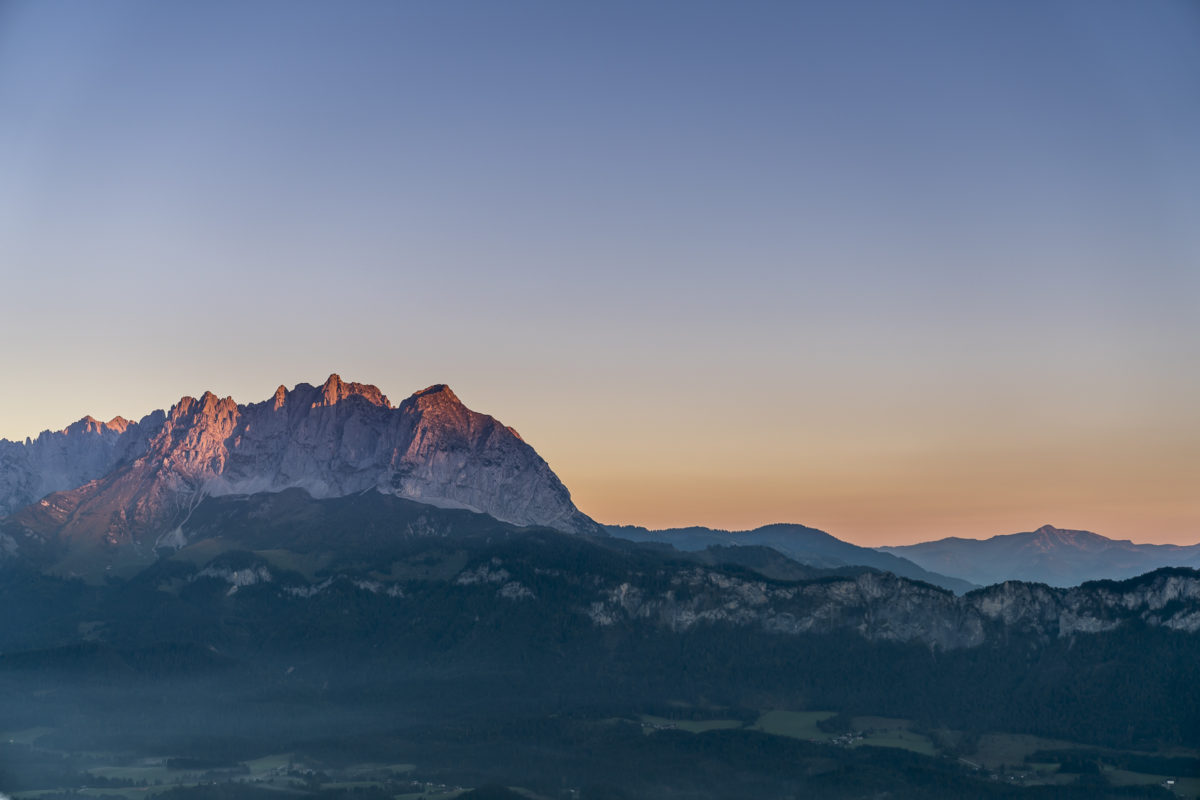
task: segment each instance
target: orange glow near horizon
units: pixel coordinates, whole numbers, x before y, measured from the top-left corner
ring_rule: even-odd
[[[797,395],[785,385],[722,385],[697,394],[684,380],[657,387],[644,379],[634,403],[621,384],[566,385],[549,377],[537,385],[499,381],[496,376],[461,376],[430,368],[410,376],[393,376],[377,384],[395,403],[427,384],[447,381],[467,406],[514,426],[562,479],[578,508],[600,522],[662,528],[692,525],[741,530],[778,522],[801,523],[864,546],[897,545],[948,537],[980,538],[1033,530],[1045,524],[1144,543],[1194,544],[1200,542],[1200,457],[1200,433],[1171,424],[1188,416],[1186,408],[1155,419],[1090,411],[1070,416],[1054,399],[987,405],[943,387],[892,392],[887,409],[863,405],[869,391]],[[264,367],[231,380],[220,364],[203,376],[158,376],[153,386],[135,371],[127,382],[94,383],[105,390],[83,397],[67,392],[10,397],[4,417],[9,438],[22,440],[44,429],[58,430],[89,413],[97,418],[134,417],[169,405],[183,393],[199,396],[206,388],[244,403],[267,399],[279,383],[321,382],[328,370],[286,371]],[[370,382],[371,368],[340,368],[345,379]]]
[[[1112,539],[1129,539],[1138,543],[1190,545],[1200,543],[1195,510],[1180,502],[1171,507],[1133,504],[1074,502],[1053,503],[1043,498],[1006,497],[1007,503],[991,508],[972,497],[943,498],[941,503],[919,494],[902,497],[864,491],[860,498],[846,495],[817,495],[768,489],[743,491],[731,496],[720,479],[656,483],[620,479],[577,484],[572,496],[579,508],[605,524],[631,524],[656,529],[695,525],[728,530],[746,530],[772,523],[795,523],[821,529],[838,538],[864,546],[900,545],[951,537],[979,539],[1033,530],[1047,523],[1060,528],[1092,531]]]
[[[1037,442],[964,441],[958,446],[903,449],[862,457],[851,443],[839,448],[828,442],[797,457],[787,448],[759,448],[742,457],[685,458],[674,464],[651,454],[641,459],[635,473],[605,470],[594,460],[582,467],[563,463],[559,472],[582,511],[607,524],[635,524],[656,528],[698,525],[739,531],[777,522],[802,523],[863,546],[900,545],[954,536],[974,539],[1034,530],[1044,524],[1095,532],[1109,538],[1159,544],[1195,544],[1200,542],[1200,507],[1194,492],[1200,481],[1193,457],[1197,445],[1180,436],[1173,441],[1122,441],[1122,435],[1095,438],[1062,436]]]
[[[478,20],[459,3],[358,3],[350,15],[330,2],[285,15],[275,4],[161,3],[149,14],[113,10],[126,3],[0,4],[0,108],[18,110],[0,126],[0,258],[5,268],[0,436],[20,441],[84,417],[132,419],[208,390],[245,404],[269,399],[278,384],[321,383],[330,373],[377,386],[395,402],[430,384],[447,383],[466,406],[514,427],[562,479],[581,510],[602,522],[747,528],[777,520],[804,523],[860,544],[893,544],[947,536],[987,537],[1052,525],[1142,542],[1200,543],[1200,60],[1195,2],[1082,4],[933,5],[816,3],[478,3]]]

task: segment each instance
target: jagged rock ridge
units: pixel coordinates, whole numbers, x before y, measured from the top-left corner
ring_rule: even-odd
[[[103,476],[119,465],[145,452],[150,438],[160,429],[165,416],[164,412],[156,411],[135,423],[119,416],[105,423],[88,416],[59,431],[43,431],[37,438],[27,438],[23,443],[0,439],[0,516],[7,515],[51,493],[71,489]]]
[[[713,623],[756,627],[768,632],[787,634],[824,633],[848,629],[872,641],[919,641],[945,649],[977,646],[996,637],[1017,634],[1053,638],[1110,631],[1130,622],[1191,633],[1200,632],[1200,574],[1188,569],[1163,570],[1121,583],[1094,582],[1070,589],[1054,589],[1044,585],[1009,582],[980,589],[962,596],[886,573],[867,572],[859,576],[788,584],[733,576],[709,569],[699,568],[679,572],[671,578],[671,589],[652,591],[628,582],[601,589],[602,595],[587,611],[595,625],[608,626],[623,620],[646,619],[676,631]]]
[[[166,413],[158,412],[137,425],[138,438],[109,429],[107,450],[89,442],[96,457],[59,481],[82,478],[78,487],[52,494],[18,512],[13,519],[29,530],[54,533],[64,539],[102,539],[111,545],[132,544],[140,548],[183,545],[181,524],[202,497],[304,488],[315,497],[334,497],[376,490],[437,505],[475,510],[518,525],[543,525],[570,532],[599,532],[599,527],[574,507],[568,491],[542,458],[513,431],[493,418],[467,409],[447,386],[435,385],[416,393],[395,407],[375,386],[345,382],[334,374],[320,387],[302,383],[289,391],[282,385],[269,400],[244,406],[206,391],[200,398],[184,397]]]

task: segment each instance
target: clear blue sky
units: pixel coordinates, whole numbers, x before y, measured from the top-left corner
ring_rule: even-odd
[[[1046,522],[1139,539],[1200,542],[1200,5],[1194,2],[529,2],[37,2],[0,3],[0,266],[3,271],[1,436],[17,439],[89,414],[136,416],[207,389],[252,402],[282,383],[319,382],[330,372],[379,385],[396,399],[433,382],[449,382],[468,404],[519,428],[567,482],[582,509],[605,521],[741,526],[793,519],[866,543],[1026,530]]]

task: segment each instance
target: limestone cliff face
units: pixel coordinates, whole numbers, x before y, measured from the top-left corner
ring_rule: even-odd
[[[71,489],[103,476],[120,464],[146,451],[149,439],[160,429],[165,415],[159,410],[136,422],[117,417],[105,423],[88,416],[60,431],[44,431],[37,438],[19,442],[0,439],[0,516],[7,515],[51,493]]]
[[[976,646],[996,637],[1019,635],[1053,638],[1106,631],[1133,622],[1193,633],[1200,631],[1200,573],[1188,569],[1160,571],[1121,583],[1097,582],[1066,590],[1015,582],[997,585],[958,597],[947,591],[884,573],[867,573],[854,577],[786,584],[733,577],[714,570],[695,568],[670,577],[670,588],[653,591],[629,582],[601,587],[598,598],[585,610],[596,626],[609,626],[625,620],[643,619],[677,631],[712,622],[753,627],[781,634],[852,632],[875,641],[917,641],[944,649]]]
[[[303,488],[316,497],[338,497],[374,489],[437,505],[473,509],[519,525],[543,525],[570,532],[599,531],[599,527],[574,507],[567,490],[533,448],[493,418],[467,409],[448,387],[439,385],[418,392],[395,407],[375,386],[344,382],[335,374],[319,387],[301,383],[290,391],[281,386],[270,400],[245,406],[207,392],[199,398],[184,397],[152,426],[145,421],[138,426],[148,435],[119,441],[116,431],[107,434],[113,443],[91,462],[47,485],[53,490],[75,481],[76,488],[48,496],[16,513],[13,520],[29,529],[74,538],[101,538],[113,545],[132,543],[141,547],[182,545],[180,526],[203,496]],[[32,488],[19,498],[41,497]]]
[[[1057,589],[1041,584],[1009,582],[971,593],[964,598],[979,614],[1008,626],[1051,636],[1064,636],[1080,632],[1097,632],[1112,629],[1133,617],[1150,626],[1161,626],[1188,632],[1200,632],[1200,573],[1190,569],[1165,569],[1123,582],[1099,581],[1068,589]]]
[[[737,578],[712,570],[697,568],[671,578],[672,589],[652,594],[628,583],[609,588],[587,611],[595,624],[606,627],[622,619],[646,619],[679,631],[701,624],[718,623],[759,627],[770,632],[784,634],[854,632],[872,640],[905,641],[918,640],[947,649],[981,644],[986,638],[985,621],[947,591],[885,573],[865,573],[853,578],[822,580],[786,585]]]

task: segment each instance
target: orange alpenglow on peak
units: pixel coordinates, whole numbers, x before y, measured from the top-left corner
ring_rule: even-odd
[[[203,407],[210,407],[218,405],[224,401],[211,391],[205,391],[200,398],[200,405]],[[225,400],[232,401],[232,397],[226,397]]]
[[[413,394],[412,399],[428,398],[430,400],[460,404],[462,403],[448,385],[444,384],[434,384]]]
[[[334,405],[352,396],[360,396],[372,404],[386,408],[392,408],[389,400],[378,388],[372,385],[343,381],[338,374],[332,373],[321,387],[321,399],[313,403],[313,407]],[[276,396],[278,401],[278,391]]]
[[[421,502],[483,512],[513,524],[548,526],[568,531],[597,533],[603,530],[574,506],[565,487],[541,457],[494,418],[467,409],[445,384],[430,386],[394,409],[377,387],[343,381],[336,373],[319,386],[304,383],[280,388],[266,401],[241,405],[210,392],[181,398],[169,413],[157,412],[130,426],[121,443],[94,421],[79,423],[79,433],[69,435],[73,468],[64,471],[55,459],[63,449],[52,435],[28,447],[48,456],[14,461],[18,469],[0,469],[0,512],[39,511],[30,504],[53,492],[66,492],[82,513],[67,520],[37,517],[57,536],[86,538],[149,547],[176,528],[205,496],[303,489],[314,497],[341,497],[373,490]]]
[[[66,433],[86,432],[99,434],[109,430],[118,433],[122,433],[131,425],[130,421],[120,416],[115,417],[107,422],[102,422],[89,414],[66,428],[61,432]]]
[[[184,396],[172,408],[168,416],[172,419],[177,419],[185,415],[193,413],[211,414],[222,411],[229,412],[236,411],[237,404],[232,397],[219,398],[216,394],[210,391],[205,391],[199,398]]]

